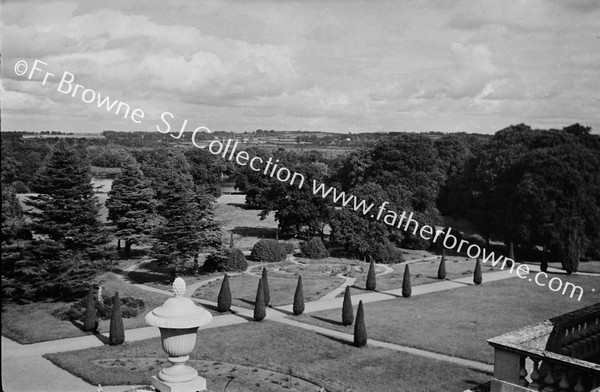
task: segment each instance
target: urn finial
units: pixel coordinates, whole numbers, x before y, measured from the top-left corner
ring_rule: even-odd
[[[180,277],[179,277],[174,280],[173,285],[173,291],[175,295],[175,297],[183,297],[185,293],[186,289],[186,284],[184,280]]]

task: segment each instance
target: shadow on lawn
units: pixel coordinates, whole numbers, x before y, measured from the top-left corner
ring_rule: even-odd
[[[350,346],[354,346],[354,343],[351,341],[340,338],[335,337],[320,333],[317,332],[317,335],[319,335],[329,339],[338,343],[339,343]]]
[[[344,325],[342,322],[333,320],[327,318],[316,316],[310,316],[313,318],[330,324],[338,326],[342,326]]]
[[[170,275],[162,273],[149,272],[145,272],[137,270],[128,273],[127,278],[133,282],[141,284],[152,282],[166,284],[170,284]]]
[[[101,342],[105,345],[109,345],[109,338],[101,334],[96,330],[95,329],[92,333],[94,337],[95,337]],[[88,331],[84,331],[83,327],[83,323],[80,322],[75,320],[70,320],[70,321],[75,327],[84,332],[90,332]]]

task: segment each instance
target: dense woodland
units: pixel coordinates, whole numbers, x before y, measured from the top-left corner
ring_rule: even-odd
[[[88,283],[96,274],[116,267],[117,258],[129,255],[133,246],[149,249],[152,256],[178,273],[198,272],[198,253],[203,250],[221,248],[221,232],[213,217],[213,205],[220,192],[222,174],[234,179],[238,189],[246,194],[246,203],[262,217],[273,213],[278,223],[281,237],[323,238],[330,247],[337,247],[349,254],[388,262],[399,248],[430,249],[432,243],[314,195],[309,185],[300,189],[243,166],[238,166],[190,145],[188,134],[178,140],[159,133],[132,133],[104,131],[104,138],[23,138],[23,133],[2,133],[2,298],[34,300],[51,298],[70,299],[84,295]],[[443,225],[442,217],[469,222],[477,229],[470,239],[486,245],[514,243],[520,254],[535,254],[560,263],[568,273],[576,272],[580,261],[600,258],[600,136],[592,135],[590,128],[577,124],[561,129],[539,130],[521,124],[498,131],[493,137],[463,134],[378,134],[361,139],[349,152],[334,157],[318,151],[288,149],[278,146],[247,146],[248,154],[279,159],[280,165],[378,205],[387,200],[389,210],[414,212],[419,224]],[[91,167],[120,168],[106,202],[109,224],[98,222],[99,204],[90,183]],[[307,141],[320,146],[331,144],[331,135],[324,135],[322,140],[313,134],[295,137],[298,143]],[[28,213],[23,212],[16,193],[35,193],[26,202]],[[244,137],[273,136],[272,130]],[[226,132],[219,137],[240,137]],[[114,247],[122,247],[120,256]]]

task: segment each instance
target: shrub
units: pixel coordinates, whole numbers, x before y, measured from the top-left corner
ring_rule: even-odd
[[[516,261],[515,257],[514,250],[513,242],[511,240],[510,245],[508,258],[511,260],[508,260],[507,265],[508,267],[512,267],[514,262],[515,261]]]
[[[437,274],[437,278],[442,280],[446,278],[445,256],[445,251],[444,251],[440,262]]]
[[[474,273],[473,280],[474,284],[479,285],[482,283],[482,272],[481,263],[479,258],[477,258]]]
[[[406,298],[410,297],[412,293],[411,283],[410,276],[409,266],[408,263],[405,267],[405,268],[402,285],[402,296]]]
[[[60,320],[71,321],[79,321],[85,318],[87,297],[75,303],[64,306],[53,311],[52,315]],[[143,300],[131,297],[124,297],[121,301],[121,309],[122,317],[127,318],[132,318],[136,317],[145,310],[145,304]],[[98,319],[106,320],[111,318],[113,303],[113,297],[102,295],[102,302],[95,301],[95,308]]]
[[[251,254],[252,259],[257,262],[279,262],[285,260],[287,254],[284,246],[277,241],[272,239],[264,239],[257,242],[253,247]]]
[[[124,343],[125,339],[124,327],[122,318],[121,309],[121,304],[118,292],[116,292],[113,301],[113,305],[110,324],[109,335],[109,345],[119,345]]]
[[[548,268],[548,263],[547,258],[545,250],[542,255],[542,259],[540,267],[540,270],[543,272],[547,272]]]
[[[229,283],[229,275],[225,274],[218,296],[217,309],[220,312],[225,312],[230,310],[231,305],[232,301],[230,288]]]
[[[323,243],[320,238],[316,237],[306,242],[300,242],[300,248],[302,257],[313,259],[321,259],[329,257],[329,252]]]
[[[300,315],[304,312],[305,308],[303,291],[302,278],[303,277],[299,276],[298,279],[296,290],[294,295],[293,310],[294,315]]]
[[[354,317],[352,304],[350,292],[350,286],[346,286],[343,303],[342,312],[342,325],[347,326],[352,325]]]
[[[262,279],[259,279],[255,303],[254,312],[253,316],[256,321],[263,321],[266,316],[266,310],[264,302],[264,291],[262,281]]]
[[[364,315],[363,304],[360,300],[358,307],[356,319],[355,323],[354,336],[354,345],[358,347],[364,347],[367,343],[367,336],[366,327],[364,319]]]
[[[84,318],[83,325],[83,330],[88,332],[97,330],[98,325],[98,319],[97,315],[95,302],[94,297],[94,290],[92,285],[90,285],[87,296],[86,301]]]
[[[207,256],[203,266],[204,271],[209,272],[227,272],[244,271],[247,269],[248,265],[246,258],[241,250],[234,248],[222,248]]]
[[[287,255],[288,254],[293,254],[295,251],[296,247],[294,243],[288,242],[283,242],[282,244],[284,247]]]
[[[385,242],[376,244],[371,250],[370,254],[371,258],[376,260],[378,263],[389,264],[396,263],[400,263],[404,261],[404,257],[402,251],[396,248],[391,242],[387,241]]]
[[[268,280],[268,276],[267,269],[263,267],[262,274],[262,284],[264,292],[264,306],[268,306],[270,302],[270,292]]]
[[[366,280],[366,289],[372,291],[376,290],[376,279],[374,262],[375,261],[371,260]]]

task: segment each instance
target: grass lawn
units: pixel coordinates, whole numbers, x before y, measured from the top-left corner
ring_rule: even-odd
[[[493,349],[485,341],[490,338],[600,301],[600,281],[599,277],[557,275],[564,280],[583,287],[584,293],[580,302],[556,292],[552,292],[546,287],[538,287],[534,283],[515,278],[474,286],[417,296],[406,299],[402,298],[374,303],[365,304],[365,320],[369,337],[375,339],[437,352],[459,357],[491,363],[493,356]],[[352,333],[353,328],[340,325],[341,317],[341,309],[301,315],[296,320],[346,332]]]
[[[438,282],[437,273],[441,257],[441,255],[438,259],[421,261],[409,264],[409,268],[411,276],[411,285],[414,286]],[[473,276],[473,272],[475,267],[475,260],[463,257],[456,256],[448,256],[446,259],[446,279],[450,280],[464,277]],[[377,291],[383,291],[401,288],[405,269],[406,263],[390,264],[394,272],[378,276],[376,280],[377,284]],[[366,277],[368,269],[368,264],[362,262],[363,273],[357,275],[357,279],[351,290],[352,295],[364,292],[366,284]],[[487,272],[500,269],[498,264],[494,269],[490,265],[482,264],[482,272]]]
[[[83,332],[77,325],[81,323],[60,320],[51,315],[52,311],[69,304],[62,302],[42,302],[22,305],[12,304],[6,304],[2,317],[2,335],[23,344],[88,335],[88,332]],[[161,306],[168,297],[164,295],[142,290],[120,280],[112,272],[101,276],[101,284],[103,288],[103,295],[112,295],[118,290],[121,298],[128,296],[145,300],[145,309],[136,318],[123,318],[125,330],[145,326],[144,319],[146,313],[156,307]],[[98,331],[102,333],[109,330],[110,320],[100,320]]]
[[[191,355],[190,365],[197,366],[201,375],[207,377],[208,387],[215,391],[221,391],[230,376],[236,377],[226,390],[231,392],[242,391],[241,386],[248,385],[247,372],[231,371],[231,363],[254,368],[259,375],[252,380],[250,390],[271,391],[285,390],[314,392],[314,387],[289,389],[289,370],[296,377],[305,379],[324,388],[329,392],[339,391],[392,392],[460,391],[488,380],[491,375],[467,369],[448,363],[380,348],[356,348],[346,343],[308,331],[268,321],[260,323],[252,322],[244,324],[200,331],[195,351]],[[108,346],[78,351],[45,355],[54,363],[89,382],[93,385],[138,384],[147,384],[150,376],[158,373],[160,367],[168,364],[158,338],[119,346]],[[219,361],[228,372],[217,369],[209,370],[206,361]],[[276,373],[269,379],[264,378],[265,372],[256,369],[264,369]]]
[[[274,239],[277,231],[278,225],[274,218],[274,214],[270,214],[265,220],[261,220],[259,216],[260,210],[254,210],[246,209],[245,204],[245,195],[223,195],[217,199],[214,211],[215,221],[220,223],[223,234],[223,241],[228,247],[230,238],[230,234],[233,233],[235,247],[244,250],[251,250],[254,244],[263,238],[269,238]]]
[[[269,271],[270,305],[275,306],[287,305],[293,303],[293,298],[297,283],[297,275],[291,274],[278,273],[274,271]],[[232,295],[232,305],[248,308],[253,308],[258,285],[259,276],[247,274],[230,277],[230,287]],[[322,297],[329,292],[341,285],[344,281],[342,278],[316,274],[308,276],[303,274],[303,283],[304,297],[307,302],[316,300]],[[195,292],[194,297],[216,302],[222,281],[218,280],[207,284],[201,287]],[[260,268],[255,271],[260,274]]]

